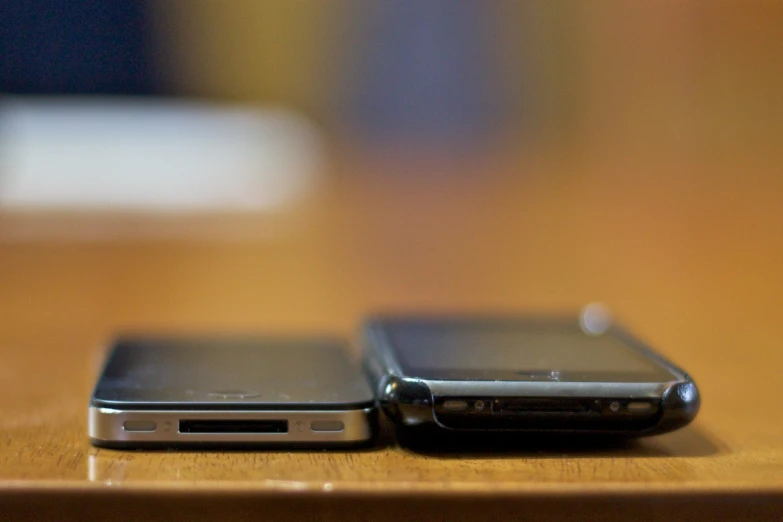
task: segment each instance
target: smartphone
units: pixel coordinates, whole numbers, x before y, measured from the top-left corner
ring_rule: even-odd
[[[327,339],[283,339],[240,337],[166,337],[124,336],[114,342],[89,404],[88,433],[96,446],[126,448],[198,446],[265,445],[300,445],[321,447],[367,443],[374,437],[376,406],[374,393],[359,363],[350,359],[343,341]]]
[[[621,328],[607,324],[587,324],[576,314],[572,317],[391,317],[370,319],[365,325],[365,366],[373,382],[383,409],[401,428],[433,427],[454,432],[567,432],[623,436],[644,436],[671,431],[686,425],[696,416],[700,403],[699,391],[689,375]]]

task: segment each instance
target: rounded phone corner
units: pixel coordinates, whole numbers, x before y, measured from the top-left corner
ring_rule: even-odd
[[[120,449],[122,446],[107,440],[94,437],[89,437],[91,445],[97,448],[104,449]]]
[[[653,429],[654,433],[664,433],[673,431],[681,428],[687,425],[693,421],[698,413],[701,405],[701,398],[700,393],[695,383],[691,377],[686,375],[684,380],[679,382],[674,383],[667,388],[662,395],[662,415],[660,421]]]
[[[379,394],[380,403],[386,415],[399,425],[410,426],[416,426],[434,423],[433,406],[433,394],[426,382],[394,376],[389,376],[382,384]]]
[[[89,409],[99,409],[109,407],[106,403],[99,398],[94,395],[90,398],[88,406]]]
[[[90,400],[88,407],[88,410],[95,412],[97,414],[108,413],[127,408],[132,406],[127,403],[120,401],[108,399],[104,399],[94,396]]]

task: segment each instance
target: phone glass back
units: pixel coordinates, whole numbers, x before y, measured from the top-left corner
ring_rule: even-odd
[[[320,409],[372,406],[373,394],[359,368],[348,359],[340,342],[327,340],[290,341],[289,339],[217,338],[131,338],[118,341],[94,392],[93,404],[104,406],[206,408],[297,408]]]
[[[396,352],[405,374],[430,379],[467,380],[551,380],[581,382],[663,382],[672,380],[674,376],[669,370],[635,348],[628,339],[611,332],[596,334],[585,333],[576,321],[531,320],[520,321],[485,320],[467,321],[415,321],[401,322],[385,330],[389,343]]]

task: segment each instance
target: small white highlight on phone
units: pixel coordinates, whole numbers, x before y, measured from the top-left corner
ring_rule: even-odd
[[[579,319],[581,328],[585,334],[595,336],[604,334],[609,328],[612,322],[611,314],[608,308],[604,304],[597,302],[587,304],[581,311]]]

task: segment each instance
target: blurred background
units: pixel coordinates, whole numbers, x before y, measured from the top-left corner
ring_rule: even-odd
[[[783,4],[776,2],[603,2],[335,1],[170,0],[129,2],[4,0],[0,18],[0,315],[20,329],[43,323],[104,333],[116,328],[351,330],[367,310],[527,310],[572,308],[602,300],[667,351],[688,343],[698,358],[704,329],[726,321],[744,320],[757,332],[781,302],[782,216],[781,141],[783,134]],[[708,301],[709,312],[696,313]]]

